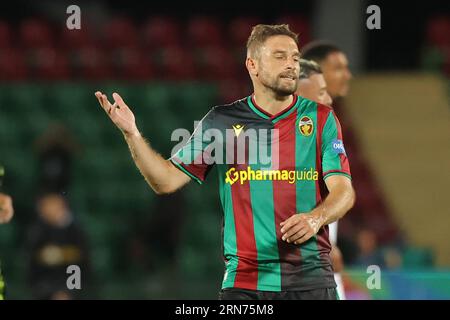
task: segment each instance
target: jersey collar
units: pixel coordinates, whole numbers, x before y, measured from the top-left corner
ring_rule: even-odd
[[[247,97],[247,102],[251,110],[257,114],[259,116],[267,120],[270,120],[275,123],[276,122],[288,116],[295,110],[298,105],[300,100],[298,96],[295,94],[293,94],[293,99],[291,104],[283,110],[274,115],[272,115],[259,106],[257,104],[254,98],[254,94],[251,94],[253,95]]]

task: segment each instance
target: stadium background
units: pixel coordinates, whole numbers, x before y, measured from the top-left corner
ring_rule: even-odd
[[[251,93],[251,84],[244,66],[245,42],[251,26],[257,23],[287,23],[299,34],[301,46],[314,39],[332,40],[347,53],[354,76],[349,96],[338,105],[358,199],[357,204],[340,224],[339,241],[347,265],[344,275],[348,299],[450,299],[450,242],[447,237],[450,218],[446,194],[450,180],[450,80],[450,24],[449,5],[443,1],[429,1],[406,5],[383,1],[322,1],[279,1],[269,4],[256,2],[217,4],[213,6],[151,4],[140,2],[79,1],[82,30],[72,31],[65,28],[67,1],[16,2],[0,10],[0,162],[6,169],[5,190],[14,197],[16,214],[12,223],[0,227],[0,258],[4,275],[8,283],[8,297],[14,299],[33,298],[29,276],[31,252],[28,246],[29,230],[36,217],[35,197],[45,186],[45,176],[57,172],[64,176],[64,182],[58,190],[68,201],[74,216],[86,236],[89,259],[89,277],[82,278],[81,298],[120,299],[197,298],[216,299],[224,270],[220,248],[221,214],[214,170],[205,186],[190,184],[178,194],[159,198],[152,193],[135,167],[123,139],[100,108],[93,94],[97,90],[120,93],[135,113],[140,129],[158,151],[167,157],[175,143],[170,139],[173,128],[186,128],[192,132],[193,120],[199,120],[212,105],[233,101]],[[366,267],[372,264],[380,265],[382,274],[381,290],[368,290]],[[381,7],[381,30],[368,30],[366,9],[372,3]],[[63,160],[53,163],[45,157],[45,151],[56,144]]]

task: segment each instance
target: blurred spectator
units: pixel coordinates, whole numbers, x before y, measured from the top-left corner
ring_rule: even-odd
[[[357,233],[357,244],[359,253],[355,263],[363,266],[376,265],[380,266],[384,264],[383,258],[378,249],[378,245],[377,238],[376,234],[371,230],[363,228]]]
[[[77,150],[78,146],[68,129],[62,125],[57,124],[49,127],[48,130],[36,140],[36,145],[39,161],[39,181],[38,183],[41,188],[62,191],[66,191],[70,183],[72,158],[74,154]]]
[[[400,250],[394,247],[390,247],[383,250],[383,262],[386,268],[391,269],[398,269],[402,268],[403,264],[403,259]]]
[[[51,192],[46,192],[39,196],[36,204],[36,208],[38,215],[37,220],[31,227],[28,234],[27,251],[29,252],[30,262],[28,267],[29,283],[34,299],[74,299],[79,298],[79,294],[78,290],[68,291],[66,283],[69,274],[65,273],[69,265],[76,265],[80,267],[81,271],[81,288],[85,289],[89,281],[89,272],[88,251],[84,235],[81,227],[77,224],[65,198],[59,194]]]
[[[327,90],[333,100],[347,96],[349,89],[350,81],[352,77],[352,74],[349,68],[349,63],[347,57],[343,51],[334,44],[320,41],[315,41],[306,45],[303,49],[303,59],[315,61],[320,65],[327,85]]]

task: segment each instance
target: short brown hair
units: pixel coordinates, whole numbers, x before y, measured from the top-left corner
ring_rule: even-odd
[[[285,24],[277,25],[273,25],[259,24],[254,26],[250,35],[247,42],[247,53],[253,55],[255,51],[255,49],[259,49],[260,46],[264,44],[266,40],[270,37],[280,35],[285,35],[292,38],[298,46],[298,35],[289,29],[289,25]]]
[[[299,79],[308,79],[311,75],[318,74],[322,74],[322,70],[319,64],[312,60],[300,59],[300,70]]]

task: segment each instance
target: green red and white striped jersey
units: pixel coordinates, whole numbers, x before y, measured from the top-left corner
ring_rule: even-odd
[[[328,237],[328,226],[324,226],[313,238],[300,245],[291,244],[281,240],[280,223],[296,213],[307,214],[323,200],[327,191],[323,180],[332,175],[344,175],[350,178],[350,169],[343,143],[341,128],[333,109],[301,97],[294,95],[292,104],[277,115],[270,115],[257,105],[252,95],[231,104],[214,107],[202,120],[187,143],[170,159],[174,165],[200,184],[204,181],[211,168],[215,165],[218,170],[220,198],[224,214],[223,237],[223,252],[225,263],[225,274],[221,288],[238,288],[269,291],[306,290],[335,287],[329,254],[331,247]],[[219,132],[228,139],[216,139]],[[211,136],[216,140],[215,148],[210,145],[212,141]]]

